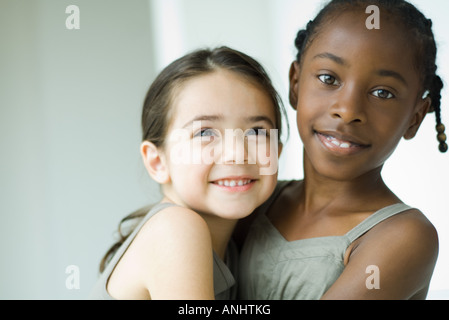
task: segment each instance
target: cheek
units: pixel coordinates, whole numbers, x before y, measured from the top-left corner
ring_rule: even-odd
[[[170,146],[167,156],[169,174],[173,185],[177,192],[181,193],[189,193],[190,189],[198,189],[207,178],[207,170],[208,166],[202,163],[201,152],[198,152],[193,145],[188,141],[182,140]],[[194,184],[196,188],[185,188],[185,186],[190,186]]]
[[[194,185],[199,187],[207,181],[207,172],[208,174],[207,166],[199,164],[192,164],[181,164],[173,165],[170,169],[170,175],[174,183],[178,185],[184,184],[190,186]]]
[[[279,146],[278,135],[273,131],[269,137],[261,137],[252,139],[248,139],[247,151],[248,155],[248,164],[253,165],[257,165],[259,169],[258,174],[262,176],[276,174],[278,167]]]
[[[328,94],[319,89],[316,84],[316,80],[313,76],[302,75],[299,87],[298,94],[298,101],[297,106],[298,116],[309,118],[313,114],[315,110],[322,109],[325,104],[328,103],[330,98]]]
[[[390,119],[379,123],[380,125],[376,125],[371,131],[373,137],[376,137],[377,145],[380,147],[377,153],[379,156],[378,163],[383,163],[389,158],[396,148],[400,142],[404,133],[400,126],[401,126],[400,121],[393,121]]]
[[[181,200],[183,204],[193,208],[197,206],[199,200],[203,199],[206,192],[208,173],[202,165],[176,165],[170,169],[171,181],[171,189],[175,194],[177,198]]]
[[[297,112],[296,116],[298,131],[300,135],[303,139],[307,137],[312,131],[311,125],[314,123],[317,118],[319,118],[320,114],[318,111],[323,109],[316,103],[320,103],[312,100],[307,100],[304,99],[300,100],[297,108]],[[307,103],[304,102],[307,101]]]
[[[382,108],[378,110],[373,108],[369,115],[368,113],[369,119],[374,119],[370,123],[371,130],[372,134],[378,137],[377,139],[381,139],[386,141],[391,140],[391,144],[397,144],[405,134],[408,128],[409,120],[408,113],[404,111],[405,108],[399,112],[382,112]],[[392,106],[392,109],[395,108],[399,109],[401,106]]]

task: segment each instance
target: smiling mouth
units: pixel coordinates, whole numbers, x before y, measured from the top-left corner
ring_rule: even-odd
[[[334,152],[345,155],[359,152],[366,149],[370,147],[370,145],[360,143],[348,140],[342,137],[336,137],[330,134],[326,133],[322,133],[315,131],[316,135],[324,146],[328,149]]]
[[[213,183],[218,185],[221,186],[229,187],[244,186],[249,184],[255,180],[247,179],[242,179],[240,180],[222,180],[214,181]]]
[[[224,190],[232,192],[242,192],[250,190],[254,185],[257,180],[256,180],[249,178],[222,178],[224,179],[214,180],[216,181],[211,181],[212,184]]]

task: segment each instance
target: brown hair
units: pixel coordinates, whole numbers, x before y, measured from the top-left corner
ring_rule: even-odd
[[[141,122],[143,137],[143,141],[148,141],[159,147],[163,147],[168,129],[173,96],[183,83],[193,78],[222,69],[234,72],[264,90],[269,96],[275,110],[276,129],[279,130],[279,139],[282,134],[282,116],[287,117],[280,97],[263,67],[256,60],[245,54],[227,47],[220,47],[212,50],[204,49],[195,51],[180,58],[169,65],[159,74],[150,87],[144,102]],[[100,264],[100,272],[103,272],[107,264],[135,227],[136,223],[123,235],[122,230],[122,225],[127,222],[143,218],[148,212],[151,206],[140,209],[121,220],[118,231],[120,239],[107,251]]]
[[[260,86],[270,97],[276,112],[276,127],[279,131],[279,137],[281,136],[282,125],[281,120],[282,116],[285,112],[280,98],[264,68],[254,59],[238,51],[225,47],[220,47],[213,50],[198,50],[186,55],[172,63],[160,73],[150,88],[146,97],[143,108],[142,121],[143,141],[148,141],[153,143],[158,147],[163,146],[168,127],[168,121],[173,94],[174,89],[178,87],[191,78],[213,72],[219,69],[223,69],[235,72],[255,84]]]

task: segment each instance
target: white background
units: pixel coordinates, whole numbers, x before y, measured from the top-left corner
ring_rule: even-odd
[[[296,131],[295,115],[287,103],[288,69],[296,54],[293,44],[296,32],[315,16],[323,1],[281,0],[55,0],[0,0],[0,255],[0,299],[85,299],[96,280],[99,260],[111,243],[119,220],[134,209],[157,200],[159,196],[158,187],[147,177],[140,160],[140,112],[145,93],[157,73],[172,60],[198,47],[230,46],[250,54],[264,64],[284,99],[290,118],[291,135],[284,149],[280,164],[280,179],[302,178],[302,147]],[[417,137],[411,141],[403,142],[384,168],[384,179],[403,201],[422,210],[438,229],[440,240],[440,255],[431,286],[430,299],[449,298],[449,212],[448,208],[449,156],[438,153],[434,117],[432,113],[425,121]],[[415,4],[434,21],[434,29],[439,45],[439,68],[443,79],[449,79],[449,31],[449,2],[442,0],[413,0]],[[67,30],[65,8],[73,4],[80,6],[81,30]],[[76,265],[80,272],[80,289],[70,290],[66,287],[66,266]],[[443,92],[443,119],[449,128],[449,101],[447,88]]]

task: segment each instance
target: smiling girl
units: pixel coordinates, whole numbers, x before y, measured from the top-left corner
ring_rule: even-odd
[[[144,104],[142,116],[143,140],[141,151],[144,164],[150,176],[161,185],[163,199],[160,203],[130,215],[130,219],[139,218],[131,234],[123,237],[107,254],[101,268],[102,274],[90,298],[98,299],[234,299],[236,293],[234,276],[237,266],[235,246],[228,242],[238,219],[245,217],[269,198],[275,188],[277,180],[277,169],[267,175],[263,169],[278,162],[278,140],[269,139],[270,132],[280,132],[282,104],[265,71],[254,59],[237,51],[223,47],[213,50],[199,50],[178,59],[161,72],[150,88]],[[229,143],[226,130],[239,131],[242,135],[231,135],[234,143]],[[267,151],[271,155],[267,162]]]
[[[307,27],[299,32],[296,41],[298,55],[290,70],[290,104],[297,112],[297,122],[299,133],[304,145],[304,181],[281,182],[268,202],[258,210],[257,216],[251,226],[242,251],[239,279],[240,298],[248,299],[425,299],[438,254],[438,237],[435,228],[421,212],[404,204],[384,183],[381,173],[385,162],[393,152],[402,138],[410,139],[414,137],[427,113],[435,110],[440,151],[447,152],[446,138],[440,115],[440,93],[443,81],[436,75],[436,47],[430,23],[414,6],[404,1],[360,0],[351,1],[335,0],[329,3]],[[380,30],[367,30],[365,8],[376,4],[380,9]],[[376,277],[376,288],[368,284],[370,276]]]

